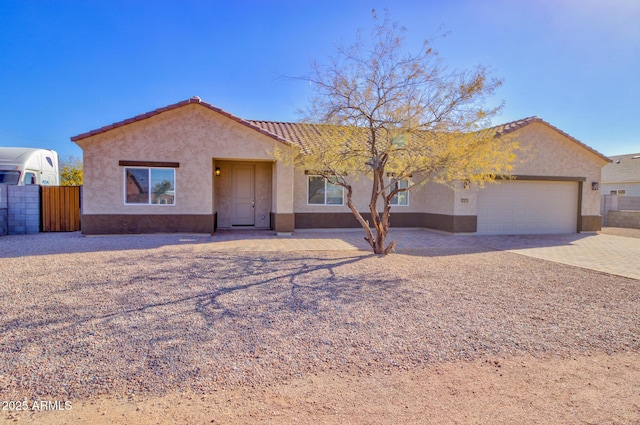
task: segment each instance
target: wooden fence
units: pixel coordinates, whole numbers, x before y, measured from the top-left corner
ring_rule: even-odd
[[[41,186],[41,206],[42,228],[42,232],[70,232],[80,230],[80,213],[81,187],[77,186]]]

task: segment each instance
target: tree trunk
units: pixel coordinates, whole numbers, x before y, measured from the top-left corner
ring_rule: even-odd
[[[375,242],[371,244],[375,254],[379,254],[386,255],[394,249],[396,243],[392,241],[386,248],[385,245],[386,238],[388,234],[390,223],[390,205],[384,190],[385,186],[384,179],[385,177],[384,166],[373,170],[373,180],[371,201],[369,205],[373,223],[376,231]],[[377,205],[378,199],[383,199],[384,207],[382,216],[378,213]]]
[[[349,185],[343,185],[347,190],[347,205],[365,232],[365,239],[371,247],[375,254],[386,255],[394,250],[395,246],[395,240],[385,247],[386,237],[388,233],[390,225],[390,206],[388,197],[384,194],[384,170],[374,170],[372,192],[369,207],[372,218],[372,223],[375,230],[375,235],[372,231],[370,222],[365,220],[352,202],[352,187]],[[385,206],[382,215],[379,214],[377,208],[377,200],[382,197]]]
[[[347,190],[347,205],[350,209],[358,221],[365,231],[365,239],[370,245],[374,250],[375,254],[375,243],[373,234],[369,226],[369,222],[365,220],[357,209],[352,202],[352,187],[349,185],[343,185]]]

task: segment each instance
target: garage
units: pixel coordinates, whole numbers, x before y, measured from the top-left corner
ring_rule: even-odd
[[[578,201],[579,183],[575,181],[504,181],[494,184],[490,184],[479,190],[477,202],[478,211],[477,216],[477,234],[552,234],[577,233]]]

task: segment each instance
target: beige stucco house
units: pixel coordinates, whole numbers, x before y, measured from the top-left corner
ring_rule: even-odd
[[[210,233],[219,228],[245,228],[272,229],[280,233],[289,233],[296,229],[358,227],[357,222],[345,204],[342,189],[276,158],[275,151],[297,145],[307,145],[319,137],[314,125],[244,120],[194,97],[187,100],[70,138],[83,149],[84,171],[82,230],[85,234],[180,232]],[[514,172],[516,178],[480,188],[466,186],[461,182],[450,185],[426,184],[396,198],[392,209],[392,227],[422,227],[457,233],[472,232],[487,234],[570,233],[600,230],[600,170],[609,159],[535,116],[495,128],[499,133],[512,133],[522,148],[523,154]],[[368,179],[360,179],[361,192],[354,188],[356,204],[361,211],[368,211]]]

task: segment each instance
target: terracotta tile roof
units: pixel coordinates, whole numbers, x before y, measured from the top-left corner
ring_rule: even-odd
[[[283,143],[300,146],[305,152],[309,152],[313,147],[318,146],[329,137],[331,126],[324,124],[296,123],[252,120],[245,120],[230,113],[203,101],[199,97],[195,96],[189,99],[170,105],[94,130],[71,137],[71,141],[78,141],[99,134],[136,122],[140,121],[165,112],[191,104],[201,105],[226,117]],[[495,131],[496,136],[510,133],[532,123],[537,122],[544,124],[608,162],[612,162],[610,159],[561,130],[538,117],[534,116],[492,127],[486,131]]]
[[[159,114],[191,104],[197,104],[207,108],[235,121],[288,145],[291,142],[279,136],[249,122],[228,112],[201,100],[197,95],[189,99],[173,104],[121,121],[87,132],[71,137],[71,141],[77,141],[99,134],[136,122],[146,119]]]
[[[259,121],[249,121],[262,128],[287,140],[296,145],[302,146],[305,151],[314,146],[319,145],[323,134],[327,132],[322,130],[326,125],[302,123]],[[489,128],[487,131],[495,131],[495,135],[507,134],[536,122],[542,123],[563,135],[607,162],[612,162],[609,158],[595,150],[537,116],[532,116],[520,120],[514,121]]]
[[[320,125],[312,124],[299,123],[279,122],[261,121],[250,120],[249,122],[258,127],[270,133],[278,136],[292,143],[301,147],[306,151],[307,151],[317,144],[322,139],[321,134]]]
[[[336,126],[325,124],[302,123],[282,122],[261,121],[251,120],[251,123],[290,142],[291,144],[300,146],[304,152],[309,152],[315,147],[321,146],[323,142],[337,136],[336,129],[341,128]],[[361,132],[364,138],[368,137],[366,132],[363,128]],[[350,131],[350,136],[353,136],[354,132]]]
[[[612,163],[605,165],[602,169],[602,183],[631,183],[640,182],[640,153],[631,154],[612,156]]]

